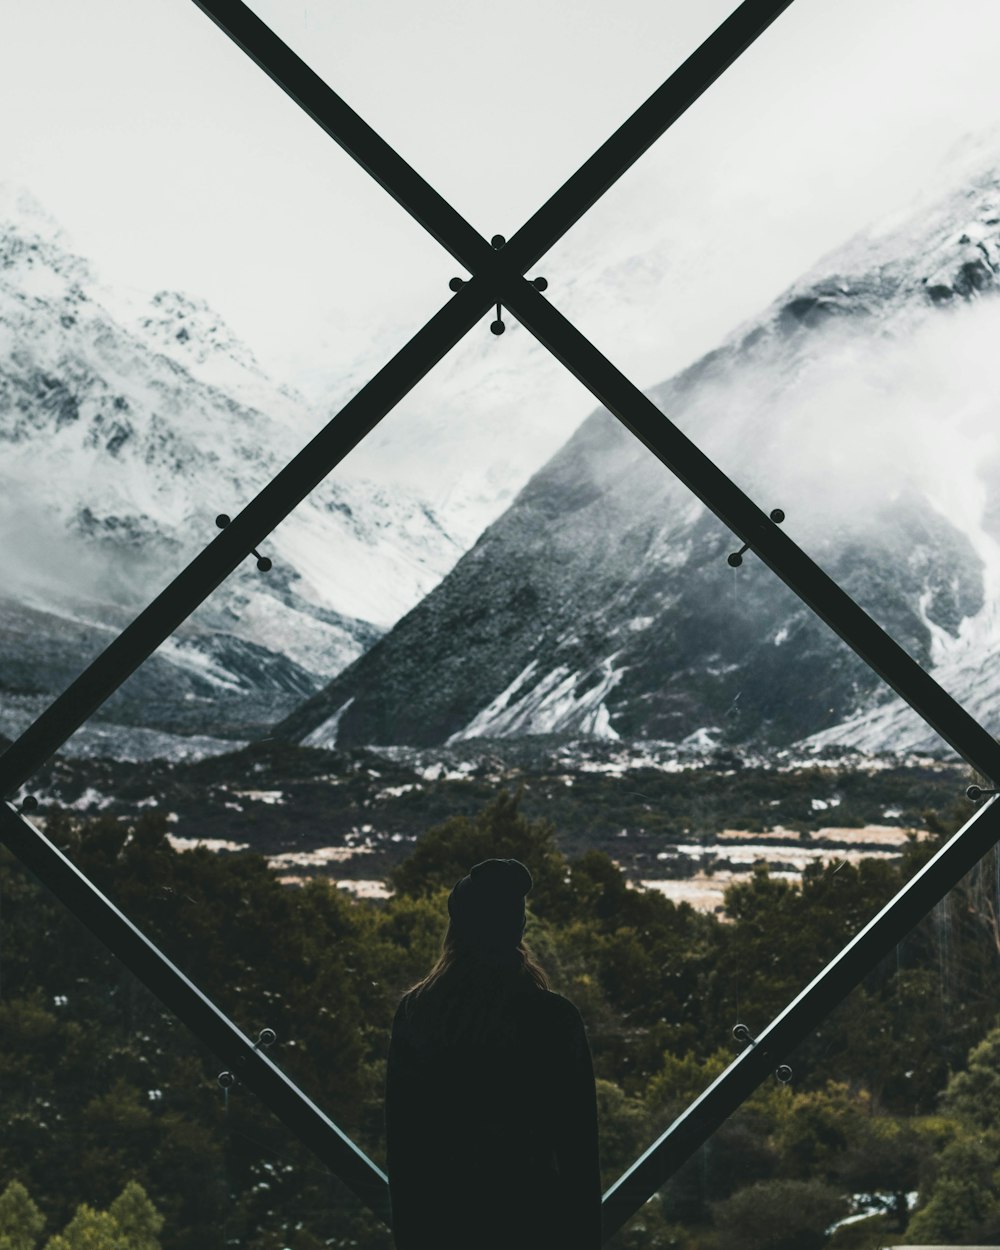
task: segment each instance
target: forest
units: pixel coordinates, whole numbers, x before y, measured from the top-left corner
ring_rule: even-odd
[[[811,864],[797,882],[771,877],[763,865],[727,891],[723,914],[704,914],[632,885],[602,849],[565,854],[553,822],[524,814],[521,793],[501,789],[472,814],[454,815],[425,832],[392,872],[388,900],[354,899],[322,876],[296,887],[279,883],[260,853],[172,849],[163,814],[89,818],[52,806],[45,833],[251,1038],[268,1026],[278,1035],[268,1054],[380,1167],[384,1167],[383,1096],[389,1028],[398,997],[433,964],[445,929],[447,892],[474,862],[493,856],[518,857],[533,873],[525,944],[546,970],[552,988],[577,1003],[588,1029],[597,1080],[603,1186],[605,1190],[735,1056],[734,1023],[759,1032],[968,816],[967,808],[922,813],[931,839],[911,838],[897,859]],[[12,1250],[198,1250],[210,1245],[260,1250],[390,1249],[392,1235],[240,1084],[224,1090],[216,1079],[222,1066],[6,849],[0,852],[0,1248]],[[769,1079],[608,1243],[619,1248],[675,1247],[679,1250],[864,1250],[897,1244],[983,1244],[1000,1239],[1000,927],[1000,861],[993,851],[785,1061],[794,1072],[789,1084]]]

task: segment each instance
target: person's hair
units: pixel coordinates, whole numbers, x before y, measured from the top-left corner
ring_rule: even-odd
[[[473,981],[481,980],[488,965],[484,965],[475,948],[463,943],[457,938],[453,924],[450,919],[442,940],[440,955],[427,974],[405,992],[412,1002],[433,987],[454,984],[456,989]],[[511,948],[511,966],[522,978],[533,981],[542,990],[549,990],[550,986],[547,975],[522,939],[516,946]],[[518,969],[514,956],[521,965]]]

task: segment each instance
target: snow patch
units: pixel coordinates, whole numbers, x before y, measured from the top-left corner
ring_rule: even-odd
[[[373,853],[373,847],[330,846],[308,851],[293,851],[280,853],[267,858],[270,867],[279,869],[289,867],[318,867],[331,863],[347,861],[359,855]]]
[[[566,666],[559,665],[517,699],[517,693],[535,673],[538,663],[533,660],[512,683],[474,717],[470,723],[448,739],[446,745],[477,737],[501,738],[528,735],[572,732],[604,739],[618,740],[619,736],[610,723],[610,715],[603,701],[623,677],[624,669],[614,669],[612,656],[601,662],[599,680],[578,694],[574,693],[581,682],[590,680],[592,673],[570,671]]]
[[[283,791],[245,790],[233,792],[236,796],[254,801],[272,805],[283,805],[285,802],[285,797]]]
[[[354,696],[351,696],[340,708],[302,739],[301,745],[324,749],[335,749],[339,723],[341,718],[354,701]]]
[[[250,844],[231,841],[223,839],[182,837],[168,834],[167,841],[176,851],[184,851],[202,847],[214,852],[225,850],[233,852],[250,849]]]

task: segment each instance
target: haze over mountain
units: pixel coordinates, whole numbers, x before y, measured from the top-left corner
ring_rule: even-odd
[[[352,665],[282,722],[274,732],[312,745],[437,744],[469,738],[548,734],[783,745],[807,740],[877,749],[927,749],[942,745],[928,729],[908,718],[864,664],[750,553],[735,572],[725,558],[741,544],[607,413],[598,410],[535,476],[433,592]],[[962,184],[846,243],[714,351],[651,392],[653,401],[765,508],[783,507],[791,535],[956,696],[997,730],[1000,687],[1000,503],[997,391],[990,366],[1000,328],[1000,179],[994,162],[962,170]]]

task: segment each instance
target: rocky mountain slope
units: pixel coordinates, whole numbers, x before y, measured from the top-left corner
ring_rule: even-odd
[[[536,475],[437,588],[364,655],[277,726],[275,733],[313,745],[416,744],[547,733],[781,745],[806,739],[886,750],[901,745],[898,708],[868,668],[751,555],[734,571],[725,556],[741,544],[608,414],[598,410]],[[987,166],[922,209],[848,242],[721,347],[652,392],[652,399],[762,505],[783,507],[791,535],[959,699],[974,701],[990,728],[997,716],[1000,582],[1000,454],[995,417],[998,396],[988,366],[1000,327],[1000,175]],[[941,745],[924,729],[921,747]]]
[[[204,303],[174,291],[146,297],[104,288],[52,220],[26,193],[6,188],[0,192],[0,675],[0,731],[17,732],[216,534],[215,515],[236,513],[321,426],[323,418],[299,397],[266,376],[251,353]],[[126,725],[228,733],[272,718],[349,663],[433,585],[461,553],[457,542],[423,499],[363,479],[339,480],[335,471],[264,544],[274,568],[263,576],[251,559],[231,576],[103,711]]]

